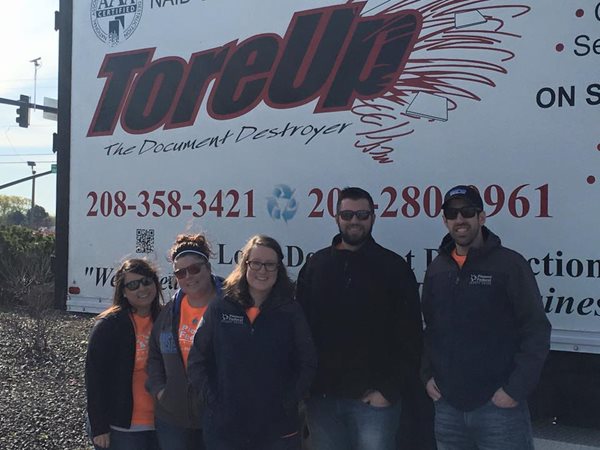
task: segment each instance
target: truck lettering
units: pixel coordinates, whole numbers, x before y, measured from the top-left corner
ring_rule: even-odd
[[[119,119],[124,130],[132,134],[144,134],[162,127],[169,129],[193,125],[209,85],[214,80],[207,104],[207,112],[213,119],[226,120],[241,116],[252,110],[262,101],[272,108],[285,109],[297,107],[319,98],[314,113],[349,110],[357,99],[367,100],[381,97],[391,88],[402,72],[422,26],[422,16],[418,11],[410,10],[360,17],[364,2],[319,8],[295,13],[283,38],[274,34],[263,34],[251,37],[240,43],[234,41],[220,47],[192,53],[189,63],[176,55],[151,61],[155,47],[126,52],[107,54],[97,77],[107,79],[88,132],[88,136],[112,135]]]
[[[172,6],[176,6],[185,4],[189,2],[191,0],[151,0],[151,4],[150,8],[153,9],[155,5],[159,8],[161,8],[168,5]]]
[[[86,276],[93,276],[95,279],[95,283],[98,287],[98,285],[105,286],[109,281],[110,286],[114,287],[114,280],[115,274],[113,276],[114,268],[110,267],[85,267],[84,271]]]
[[[586,93],[587,91],[588,97],[586,98],[586,102],[590,105],[595,106],[600,104],[600,83],[593,83],[595,84],[590,84],[587,88]]]
[[[106,77],[107,79],[97,108],[91,126],[89,135],[112,135],[119,116],[123,108],[127,93],[136,72],[145,66],[154,53],[154,49],[145,49],[132,52],[126,52],[107,55],[100,70],[99,77]],[[91,133],[92,129],[98,132]]]
[[[560,86],[556,89],[549,87],[544,87],[537,92],[536,101],[539,108],[546,109],[558,105],[558,107],[562,107],[566,105],[573,106],[575,105],[575,86],[566,87]]]
[[[172,99],[176,94],[178,86],[184,74],[185,61],[179,58],[162,58],[151,63],[135,80],[124,113],[122,123],[124,130],[132,134],[141,134],[156,129],[156,125],[162,123],[170,109]]]
[[[99,4],[99,9],[104,9],[116,7],[115,6],[115,0],[101,0]],[[127,5],[127,0],[117,0],[117,4],[116,6],[121,7],[123,7]],[[136,3],[132,0],[130,0],[130,3]]]
[[[573,51],[578,56],[586,56],[592,52],[597,55],[600,55],[600,38],[595,40],[590,43],[591,39],[588,35],[580,35],[575,38],[575,45],[581,48],[581,50],[578,48]]]
[[[579,278],[579,277],[594,278],[600,278],[600,259],[587,259],[581,260],[576,258],[564,259],[562,250],[557,250],[555,258],[548,252],[544,257],[540,258],[532,257],[528,261],[535,275],[543,274],[545,276]]]
[[[548,289],[550,294],[543,297],[544,309],[547,314],[557,314],[585,316],[592,315],[596,317],[600,317],[600,299],[595,299],[592,297],[588,297],[576,300],[573,296],[560,295],[556,295],[556,290],[553,286]]]

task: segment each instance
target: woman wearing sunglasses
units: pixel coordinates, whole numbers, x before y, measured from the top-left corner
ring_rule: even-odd
[[[258,235],[250,239],[243,249],[237,267],[225,281],[225,298],[210,304],[195,338],[189,361],[188,371],[191,382],[206,403],[204,434],[207,450],[300,450],[298,403],[307,392],[316,369],[316,355],[308,326],[300,306],[292,299],[293,285],[287,274],[280,245],[273,238]]]
[[[98,316],[89,338],[85,370],[88,418],[95,449],[130,450],[158,450],[158,445],[154,428],[154,410],[153,399],[144,387],[147,377],[148,342],[153,322],[159,314],[162,295],[156,271],[146,261],[139,259],[130,259],[125,261],[117,271],[114,280],[115,286],[112,305]]]
[[[221,296],[221,279],[212,274],[209,260],[210,248],[205,236],[198,234],[191,235],[184,234],[177,236],[170,253],[173,268],[179,287],[173,298],[163,309],[152,331],[148,369],[149,378],[147,384],[148,389],[156,400],[155,422],[157,433],[161,448],[165,450],[198,450],[204,448],[201,428],[202,420],[202,410],[200,401],[188,381],[186,370],[189,352],[197,329],[208,304],[213,300]]]

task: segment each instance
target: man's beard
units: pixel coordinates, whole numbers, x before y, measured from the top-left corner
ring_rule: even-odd
[[[358,236],[353,236],[348,233],[344,231],[339,226],[339,230],[341,234],[342,240],[347,244],[353,246],[358,246],[362,244],[371,238],[372,224],[367,231],[367,232]]]

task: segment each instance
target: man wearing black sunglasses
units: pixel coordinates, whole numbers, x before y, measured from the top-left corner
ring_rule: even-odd
[[[527,398],[537,383],[550,344],[550,325],[544,311],[539,290],[533,273],[526,260],[518,253],[502,246],[500,239],[485,226],[486,218],[481,197],[474,186],[458,185],[447,192],[442,206],[444,223],[449,233],[444,237],[437,256],[427,269],[423,290],[422,306],[425,323],[425,346],[421,373],[427,392],[435,404],[435,430],[438,450],[484,449],[489,450],[533,450]]]
[[[336,219],[340,233],[333,239],[332,245],[315,253],[301,270],[298,280],[297,297],[303,307],[313,334],[319,360],[316,378],[311,390],[311,397],[307,402],[307,415],[312,449],[319,450],[392,450],[396,448],[395,441],[401,407],[405,408],[404,400],[409,380],[418,380],[418,361],[420,354],[422,333],[419,297],[415,276],[406,261],[400,256],[376,243],[371,234],[375,218],[373,201],[368,192],[356,187],[342,189],[338,197]]]

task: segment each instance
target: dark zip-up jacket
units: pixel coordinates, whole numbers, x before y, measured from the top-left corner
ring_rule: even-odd
[[[298,403],[307,393],[315,372],[316,358],[313,344],[309,329],[299,304],[291,299],[269,297],[261,306],[260,313],[252,324],[246,315],[245,308],[230,297],[226,297],[209,305],[195,339],[188,361],[189,377],[195,389],[200,392],[207,405],[207,427],[211,426],[211,432],[235,442],[268,442],[299,430]]]
[[[332,246],[319,251],[309,259],[299,274],[297,289],[297,297],[306,314],[318,352],[318,368],[316,378],[311,389],[312,394],[331,396],[339,398],[361,398],[367,390],[378,390],[389,402],[396,402],[401,398],[403,390],[410,389],[411,381],[418,377],[419,360],[422,349],[422,323],[417,283],[413,271],[402,257],[378,244],[371,238],[355,251],[336,249],[342,238],[339,234],[333,239]]]
[[[131,427],[131,418],[133,407],[133,399],[132,384],[135,354],[135,332],[129,311],[122,310],[100,319],[95,323],[89,337],[85,368],[85,375],[88,415],[91,427],[92,437],[110,432],[110,425],[126,428]]]
[[[544,311],[539,290],[533,272],[525,259],[518,253],[502,246],[499,238],[483,226],[484,245],[480,248],[471,248],[461,270],[450,254],[456,245],[449,234],[443,239],[439,254],[430,265],[425,276],[423,292],[423,312],[426,324],[425,335],[425,349],[421,374],[425,383],[433,376],[445,400],[459,410],[470,411],[486,403],[500,387],[515,400],[524,402],[538,381],[549,348],[551,327]]]
[[[179,343],[179,332],[181,303],[184,296],[183,290],[178,289],[173,298],[162,310],[153,327],[150,339],[147,371],[148,377],[146,384],[147,389],[155,399],[155,417],[173,425],[185,428],[198,429],[202,427],[202,414],[203,408],[196,393],[188,380]],[[217,298],[221,297],[222,278],[213,276],[213,280],[217,293]],[[157,395],[164,388],[164,392],[159,401]]]

